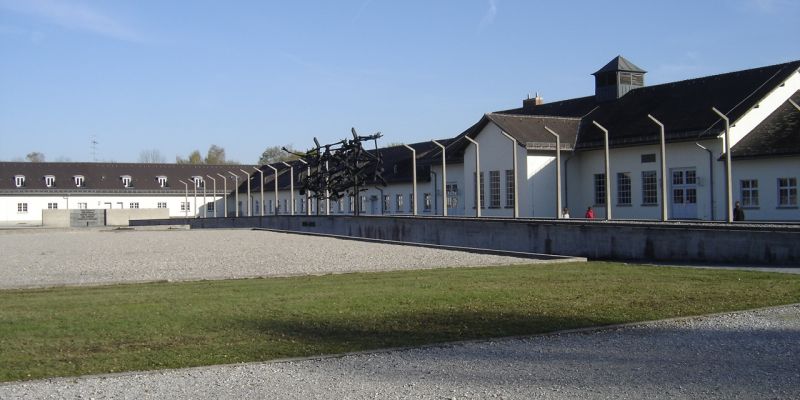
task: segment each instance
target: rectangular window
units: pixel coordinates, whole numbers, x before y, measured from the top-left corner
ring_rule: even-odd
[[[165,176],[157,176],[157,180],[159,184],[160,187],[163,188],[167,187],[167,177]]]
[[[287,199],[283,199],[283,207],[284,213],[287,213],[289,211],[288,208],[288,201]]]
[[[740,180],[740,195],[741,203],[743,207],[756,207],[759,205],[758,186],[758,180]]]
[[[273,200],[269,200],[268,203],[268,213],[272,214],[273,212]]]
[[[28,203],[17,203],[17,212],[20,213],[27,213],[28,211]]]
[[[403,195],[401,194],[397,194],[396,197],[396,208],[397,212],[402,212],[403,208]]]
[[[431,211],[431,194],[429,193],[424,193],[424,211],[429,212]]]
[[[58,209],[58,203],[48,203],[48,209]]]
[[[157,208],[167,208],[167,203],[165,202],[158,202],[157,204]]]
[[[617,205],[631,205],[632,201],[631,196],[631,184],[630,173],[625,172],[623,173],[617,173]]]
[[[78,204],[78,208],[81,209],[87,209],[88,207],[88,203],[83,202],[79,202]]]
[[[513,208],[514,204],[514,191],[515,185],[514,174],[514,170],[506,170],[505,172],[506,178],[505,176],[506,182],[506,202],[505,206],[508,208]]]
[[[390,195],[384,195],[383,198],[383,212],[385,213],[390,211]]]
[[[365,195],[361,195],[363,196],[360,196],[360,204],[359,211],[364,214],[366,205],[366,200],[367,200]]]
[[[795,207],[798,205],[797,200],[797,178],[794,177],[790,178],[778,178],[778,200],[779,198],[778,207]]]
[[[657,204],[658,200],[658,192],[657,171],[642,171],[642,201],[643,205],[652,205]]]
[[[189,211],[190,209],[190,203],[188,202],[183,202],[179,203],[181,204],[180,210],[183,211]]]
[[[19,188],[25,186],[25,176],[21,175],[16,175],[15,178],[15,186]]]
[[[209,202],[206,206],[207,212],[214,212],[215,210],[215,203],[213,202]],[[162,203],[164,204],[164,207],[162,208],[166,208],[166,203]]]
[[[500,171],[490,171],[489,175],[490,179],[490,208],[500,208]]]
[[[77,175],[72,178],[74,178],[74,182],[76,186],[76,187],[81,188],[79,187],[84,187],[84,184],[85,180],[84,176],[78,175]]]
[[[130,203],[129,204],[129,208],[134,209],[134,208],[138,209],[139,207],[139,203],[137,202],[132,202]]]
[[[652,154],[642,154],[641,157],[641,163],[653,163],[656,161],[656,157],[655,153],[650,153]]]
[[[344,198],[342,198],[340,197],[337,201],[337,205],[338,211],[339,213],[343,213],[345,209],[344,208]]]
[[[414,202],[415,200],[412,192],[409,195],[409,212],[413,212],[414,208]]]
[[[46,187],[50,188],[55,186],[55,177],[51,175],[48,175],[44,177]]]
[[[595,205],[605,205],[606,188],[605,185],[605,174],[594,174],[594,201]]]
[[[355,200],[354,196],[350,195],[349,198],[349,209],[352,214],[355,210]]]
[[[457,183],[449,183],[446,185],[447,197],[447,208],[456,208],[458,205],[458,196],[459,196]]]

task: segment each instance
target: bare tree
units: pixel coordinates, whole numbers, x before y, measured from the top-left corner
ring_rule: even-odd
[[[155,149],[151,149],[147,150],[141,150],[139,157],[139,163],[166,163],[166,158],[161,154],[159,150]]]
[[[32,152],[26,155],[26,160],[30,162],[44,162],[45,160],[45,156],[43,153],[37,152]]]

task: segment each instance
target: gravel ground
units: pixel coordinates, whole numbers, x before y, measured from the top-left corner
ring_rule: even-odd
[[[0,231],[0,289],[68,285],[90,285],[141,281],[214,279],[391,270],[532,263],[538,260],[417,247],[373,243],[312,236],[247,230],[84,230],[10,229]]]
[[[767,309],[641,324],[623,327],[513,339],[466,343],[414,349],[358,354],[331,358],[248,364],[49,380],[0,385],[0,399],[151,399],[174,398],[208,399],[231,398],[294,399],[586,399],[667,399],[680,398],[703,399],[799,399],[800,392],[800,304]]]

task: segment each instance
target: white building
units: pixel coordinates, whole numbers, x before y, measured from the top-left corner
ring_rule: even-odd
[[[519,217],[556,218],[560,209],[569,208],[572,218],[583,217],[587,207],[593,207],[596,218],[627,219],[660,220],[665,212],[667,219],[727,220],[725,124],[714,108],[727,117],[730,124],[732,202],[741,201],[747,220],[800,221],[796,185],[800,172],[800,61],[659,85],[644,86],[645,72],[620,56],[593,74],[596,78],[595,95],[545,104],[540,97],[523,101],[523,107],[485,114],[478,122],[453,139],[446,140],[446,197],[442,193],[441,150],[430,142],[411,144],[418,149],[417,198],[419,215],[441,215],[443,200],[448,202],[448,215],[514,217],[516,208]],[[410,214],[410,152],[402,147],[380,149],[387,161],[388,186],[362,192],[364,214]],[[561,153],[561,208],[557,194],[556,133],[559,137]],[[337,204],[331,207],[331,214],[348,214],[353,211],[346,198],[341,209]],[[279,199],[288,197],[288,179],[279,183]],[[659,123],[664,125],[665,153],[662,159]],[[603,129],[608,131],[608,183]],[[282,213],[292,212],[284,207]]]
[[[29,224],[38,226],[42,221],[42,211],[51,209],[68,210],[91,209],[167,209],[170,217],[210,216],[223,216],[223,202],[225,186],[229,191],[236,187],[234,173],[244,180],[246,175],[240,170],[246,168],[252,170],[253,166],[169,164],[102,163],[25,162],[0,162],[0,224],[11,225]]]

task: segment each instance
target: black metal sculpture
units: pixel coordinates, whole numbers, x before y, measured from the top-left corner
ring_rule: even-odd
[[[354,196],[354,214],[359,216],[361,199],[359,193],[366,190],[366,185],[380,185],[385,187],[387,183],[382,176],[383,170],[383,161],[376,141],[382,136],[380,132],[366,136],[359,136],[353,127],[351,131],[353,139],[349,140],[345,139],[331,144],[322,145],[314,138],[315,147],[305,153],[294,153],[283,147],[283,150],[296,155],[306,162],[311,173],[302,178],[302,186],[300,193],[305,194],[310,198],[321,200],[329,199],[335,201],[346,196]],[[364,150],[362,142],[372,140],[376,146],[374,152]]]

